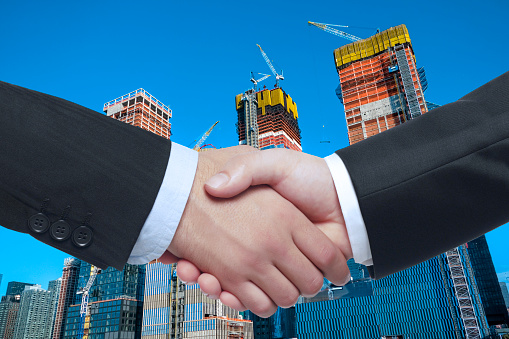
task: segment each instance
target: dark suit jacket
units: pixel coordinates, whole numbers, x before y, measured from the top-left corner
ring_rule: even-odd
[[[341,150],[337,151],[348,170],[358,197],[361,210],[367,229],[374,265],[374,277],[380,278],[428,259],[475,238],[509,221],[509,71],[453,103],[435,109],[419,118]]]
[[[122,269],[127,260],[156,197],[166,169],[171,147],[171,142],[156,135],[115,120],[65,100],[5,83],[0,81],[0,225],[21,232],[29,233],[39,240],[102,268],[109,266]]]

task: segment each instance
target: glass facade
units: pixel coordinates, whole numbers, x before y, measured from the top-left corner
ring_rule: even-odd
[[[9,296],[21,295],[23,291],[24,291],[26,286],[33,286],[34,284],[29,283],[17,282],[13,281],[8,283],[7,288],[6,295]]]
[[[146,265],[145,296],[144,294],[142,339],[167,339],[182,338],[182,323],[184,319],[184,304],[185,286],[176,275],[176,264],[166,265],[159,262],[153,262]]]
[[[509,290],[506,282],[499,282],[499,283],[502,293],[505,303],[506,306],[509,311]]]
[[[253,323],[254,339],[284,339],[295,338],[297,337],[296,330],[296,318],[295,307],[285,308],[278,307],[277,312],[269,318],[262,318],[249,311],[244,312],[246,319],[251,320]]]
[[[89,299],[90,317],[85,319],[84,328],[88,329],[89,339],[137,339],[141,338],[145,273],[145,265],[138,266],[126,264],[123,270],[119,271],[111,267],[98,274],[90,290]],[[82,294],[75,294],[73,304],[68,309],[65,322],[64,339],[77,338],[80,328],[80,310]],[[89,279],[92,268],[91,264],[81,261],[79,271],[78,290],[83,289]]]
[[[353,281],[343,287],[331,286],[328,291],[322,291],[315,298],[304,299],[304,303],[296,304],[297,334],[298,339],[338,338],[351,339],[378,339],[384,336],[401,336],[416,339],[443,338],[465,338],[464,330],[459,308],[445,254],[443,254],[413,267],[376,281],[363,277],[361,265],[350,265]],[[480,324],[482,316],[480,306],[474,297],[472,302]],[[488,335],[487,328],[482,328],[482,335]],[[473,280],[467,277],[471,289]],[[473,288],[470,293],[476,293]]]
[[[486,238],[483,234],[482,236],[472,241],[468,242],[468,251],[477,284],[488,322],[490,326],[502,324],[509,324],[509,318],[494,266],[487,242]]]
[[[190,286],[186,284],[185,291],[184,319],[182,326],[182,332],[183,338],[208,338],[223,339],[236,338],[253,339],[253,322],[241,319],[240,313],[224,305],[218,300],[213,300],[206,297],[201,291],[198,284]]]

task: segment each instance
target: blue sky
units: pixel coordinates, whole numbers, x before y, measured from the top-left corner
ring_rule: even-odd
[[[270,73],[255,44],[260,44],[278,69],[283,68],[285,77],[281,87],[297,102],[304,151],[322,157],[348,144],[343,108],[334,93],[338,80],[333,61],[333,50],[349,42],[309,26],[306,21],[312,21],[374,28],[370,29],[345,29],[350,33],[363,38],[373,34],[376,28],[386,29],[403,23],[408,27],[419,66],[425,66],[429,83],[426,99],[443,105],[455,100],[484,83],[509,70],[509,46],[507,42],[509,1],[428,1],[399,3],[392,1],[288,1],[266,2],[188,1],[92,1],[84,2],[62,1],[5,1],[0,12],[0,80],[9,82],[64,98],[101,112],[103,103],[141,87],[172,108],[172,140],[188,146],[217,120],[221,120],[207,141],[217,147],[236,145],[234,96],[250,88],[250,71]],[[0,294],[4,295],[7,281],[17,280],[47,285],[47,281],[60,276],[64,258],[68,256],[25,235],[0,228],[0,274],[4,274]],[[487,235],[497,273],[509,272],[508,252],[509,226],[505,225]],[[262,84],[273,86],[272,76]],[[331,140],[330,144],[319,143],[324,139]]]

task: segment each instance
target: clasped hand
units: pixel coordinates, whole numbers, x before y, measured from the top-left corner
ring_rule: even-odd
[[[239,310],[249,309],[260,316],[267,317],[274,313],[278,306],[287,307],[294,305],[300,295],[307,296],[315,295],[322,288],[323,276],[339,286],[349,282],[350,276],[346,261],[353,256],[338,198],[328,166],[323,159],[300,152],[283,149],[259,151],[247,146],[238,146],[225,149],[200,152],[197,172],[185,210],[173,239],[167,250],[160,259],[163,263],[171,263],[178,260],[177,273],[182,280],[191,283],[199,283],[203,292],[212,298],[219,299],[226,305]]]

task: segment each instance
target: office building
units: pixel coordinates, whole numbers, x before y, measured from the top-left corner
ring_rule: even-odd
[[[218,300],[213,300],[208,298],[200,291],[199,286],[196,284],[191,286],[186,285],[185,292],[185,305],[183,326],[182,333],[184,338],[206,339],[210,338],[223,339],[253,339],[253,324],[250,320],[242,320],[239,312],[225,306]]]
[[[103,105],[103,111],[109,116],[115,119],[141,128],[152,132],[160,136],[170,139],[171,133],[171,125],[170,120],[172,112],[169,106],[165,105],[143,89],[141,88],[108,102]]]
[[[14,331],[13,339],[24,339],[47,338],[51,337],[52,325],[52,315],[54,311],[53,307],[54,303],[54,295],[51,291],[43,290],[39,284],[34,286],[27,286],[21,295],[21,301]]]
[[[66,258],[64,261],[64,265],[62,275],[59,294],[59,298],[57,304],[53,329],[52,339],[59,339],[63,338],[63,334],[65,327],[65,320],[69,306],[74,302],[77,290],[79,276],[80,260],[75,258]]]
[[[491,326],[509,324],[509,317],[493,262],[485,236],[484,235],[472,241],[468,242],[468,252],[470,257],[473,270],[488,323]]]
[[[6,295],[9,296],[21,295],[23,291],[24,291],[26,286],[34,286],[34,284],[19,282],[14,281],[8,283],[7,288]]]
[[[176,339],[183,338],[182,328],[182,324],[184,320],[185,286],[176,275],[176,264],[169,265],[165,265],[157,261],[154,261],[146,265],[145,291],[144,297],[143,310],[142,339]]]
[[[506,282],[499,282],[499,283],[503,297],[506,307],[509,311],[509,291],[508,286]]]
[[[89,317],[80,317],[80,311],[83,295],[78,293],[75,294],[72,304],[68,307],[63,338],[68,339],[76,338],[79,333],[85,329],[87,330],[89,339],[137,339],[141,338],[145,273],[145,265],[134,265],[126,264],[121,272],[111,267],[109,267],[98,274],[90,289],[88,305],[89,309]],[[94,270],[91,264],[80,261],[77,291],[83,290]]]
[[[306,299],[296,306],[297,316],[297,334],[299,338],[340,338],[357,339],[394,337],[415,339],[440,338],[482,338],[489,335],[489,328],[474,277],[474,272],[466,246],[461,246],[408,269],[376,281],[371,280],[363,266],[349,262],[353,281],[343,287],[330,286],[327,290],[319,293],[315,298]],[[349,44],[334,51],[335,64],[341,83],[336,92],[344,106],[350,145],[423,115],[428,110],[424,95],[427,84],[423,70],[416,67],[413,49],[407,29],[404,24],[376,34],[372,37]]]
[[[237,131],[239,138],[239,144],[244,145],[249,145],[260,149],[279,148],[285,148],[302,151],[300,131],[298,124],[298,118],[297,105],[290,96],[279,87],[271,90],[265,89],[258,91],[251,89],[242,94],[236,95],[236,107],[238,119],[237,126]]]

